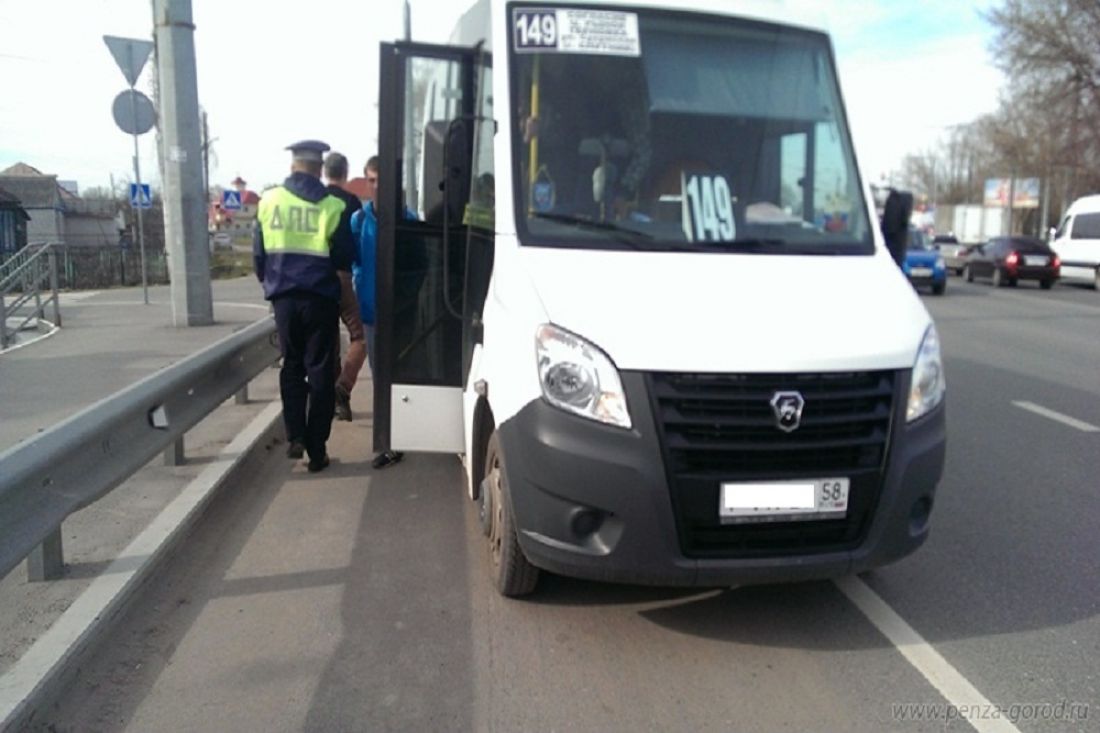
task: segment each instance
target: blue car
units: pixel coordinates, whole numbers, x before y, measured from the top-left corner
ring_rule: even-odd
[[[947,272],[944,259],[938,250],[934,249],[925,233],[915,229],[911,229],[905,258],[902,267],[904,273],[915,288],[930,287],[933,294],[941,296],[945,292],[947,280]]]

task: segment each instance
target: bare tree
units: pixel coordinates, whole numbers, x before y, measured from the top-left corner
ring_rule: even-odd
[[[1076,196],[1100,190],[1100,4],[1095,0],[1006,0],[986,15],[997,31],[992,49],[996,62],[1009,78],[1009,89],[998,115],[998,124],[990,131],[1006,162],[1032,165],[1035,174],[1055,182],[1050,194],[1057,205],[1052,212],[1062,209]]]

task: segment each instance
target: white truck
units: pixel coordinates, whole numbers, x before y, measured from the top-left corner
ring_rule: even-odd
[[[924,541],[945,455],[945,385],[939,341],[932,319],[887,252],[852,149],[830,38],[781,2],[597,3],[480,1],[463,16],[449,45],[384,44],[381,57],[377,366],[375,378],[375,447],[460,454],[469,497],[476,501],[498,591],[512,597],[532,592],[541,571],[617,582],[709,586],[833,577],[867,570],[908,555]]]

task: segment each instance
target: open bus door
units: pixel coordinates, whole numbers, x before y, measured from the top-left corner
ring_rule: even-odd
[[[468,301],[469,229],[463,222],[470,195],[474,131],[476,49],[408,43],[382,44],[379,125],[380,164],[378,193],[377,272],[374,396],[374,450],[385,449],[464,453],[463,387],[473,341]]]

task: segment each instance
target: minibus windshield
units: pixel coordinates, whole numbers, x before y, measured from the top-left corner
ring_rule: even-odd
[[[534,246],[766,254],[872,254],[872,232],[839,95],[830,46],[825,34],[743,20],[660,11],[621,11],[513,5],[509,7],[512,31],[509,56],[514,111],[512,128],[517,230],[522,244]]]

